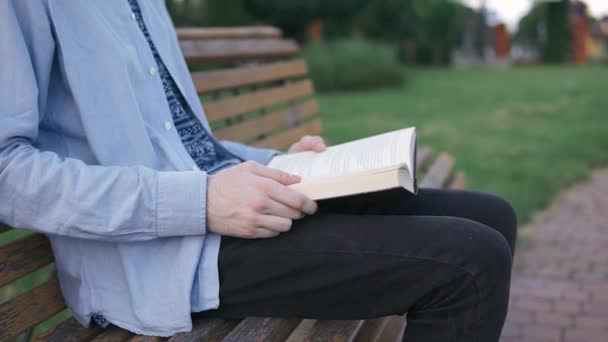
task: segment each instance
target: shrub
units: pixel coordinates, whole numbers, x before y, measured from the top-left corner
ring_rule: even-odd
[[[304,54],[308,61],[310,69],[310,74],[318,90],[323,91],[355,90],[388,87],[402,85],[404,78],[402,67],[398,62],[394,49],[382,44],[359,40],[338,40],[330,42],[315,43],[305,47]]]

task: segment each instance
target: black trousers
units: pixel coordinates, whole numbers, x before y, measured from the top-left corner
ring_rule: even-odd
[[[422,189],[416,197],[403,190],[395,190],[321,202],[319,213],[294,223],[291,231],[273,239],[253,240],[223,237],[219,257],[220,283],[220,308],[204,313],[210,317],[239,318],[251,316],[274,317],[294,317],[316,319],[367,319],[407,313],[405,338],[408,342],[425,341],[498,341],[507,311],[512,258],[516,236],[516,218],[512,207],[505,201],[493,195],[464,191]]]

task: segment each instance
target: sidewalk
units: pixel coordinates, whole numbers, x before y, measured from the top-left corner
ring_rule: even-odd
[[[590,180],[575,186],[562,195],[546,210],[537,216],[532,225],[520,229],[521,242],[518,247],[512,284],[510,310],[501,341],[507,342],[550,341],[583,341],[594,342],[608,341],[608,169],[594,171]]]

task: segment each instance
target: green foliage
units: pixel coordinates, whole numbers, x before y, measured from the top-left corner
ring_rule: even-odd
[[[304,54],[309,63],[310,73],[318,90],[323,91],[356,90],[395,86],[402,84],[404,80],[402,69],[397,61],[394,49],[381,44],[357,40],[336,40],[336,41],[311,44],[304,50]]]
[[[166,0],[168,9],[176,26],[231,26],[248,25],[253,23],[254,19],[246,10],[244,0]]]
[[[249,24],[253,22],[253,19],[246,9],[244,4],[244,0],[205,0],[204,12],[205,22],[205,26],[236,26]]]
[[[346,26],[350,32],[350,23],[355,14],[370,0],[291,0],[287,1],[283,0],[246,0],[245,3],[247,9],[253,16],[273,25],[279,26],[289,35],[298,37],[302,37],[307,25],[313,20],[318,18],[323,19],[329,23],[329,27],[336,27],[342,32]]]
[[[555,2],[541,3],[537,4],[520,20],[516,39],[526,44],[538,47],[541,53],[543,61],[547,63],[562,63],[567,61],[569,53],[570,37],[568,17],[570,3],[566,0],[560,0]]]
[[[608,117],[605,113],[608,103],[605,91],[608,87],[608,68],[600,67],[543,67],[514,68],[508,71],[497,69],[448,70],[444,69],[407,69],[408,87],[366,92],[319,95],[325,137],[334,144],[409,126],[417,126],[420,144],[432,147],[435,152],[447,151],[455,157],[457,169],[465,171],[471,189],[501,194],[512,202],[523,223],[528,220],[532,212],[542,208],[564,188],[588,175],[591,169],[608,165]]]
[[[372,37],[388,41],[399,41],[408,38],[415,38],[419,19],[413,1],[403,0],[373,0],[368,6],[362,14],[359,20],[361,27],[366,34]]]
[[[570,37],[569,32],[568,14],[569,4],[569,0],[561,0],[558,2],[553,2],[547,3],[547,44],[543,51],[543,61],[549,63],[562,63],[566,61],[568,57]]]
[[[415,43],[416,49],[416,62],[426,64],[446,64],[450,62],[452,53],[464,31],[465,20],[476,15],[473,10],[459,2],[448,0],[373,0],[360,17],[359,22],[366,35],[373,38],[396,43],[400,47],[402,42],[408,41]]]
[[[537,3],[530,10],[527,14],[520,19],[518,26],[518,30],[515,36],[515,39],[523,43],[537,46],[541,43],[541,38],[539,30],[539,26],[542,22],[544,15],[545,4]]]

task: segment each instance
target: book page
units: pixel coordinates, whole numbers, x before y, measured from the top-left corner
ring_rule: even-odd
[[[415,128],[409,128],[330,147],[327,151],[321,153],[307,152],[275,157],[268,166],[301,176],[304,181],[343,176],[367,172],[372,172],[403,165],[411,166],[412,154],[412,145],[415,139]]]

